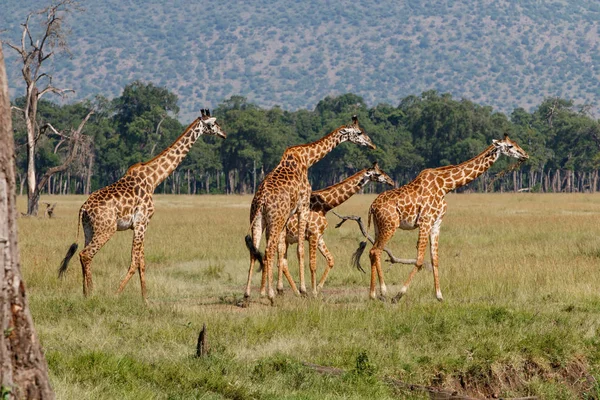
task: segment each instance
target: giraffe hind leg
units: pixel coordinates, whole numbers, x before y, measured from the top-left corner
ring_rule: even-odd
[[[369,253],[371,264],[370,299],[376,299],[376,279],[379,278],[380,294],[379,300],[385,301],[387,294],[387,288],[385,283],[383,271],[381,265],[381,253],[389,240],[393,237],[397,225],[390,223],[384,223],[379,221],[376,214],[374,215],[375,235],[375,241]]]
[[[322,237],[318,240],[318,248],[321,253],[325,258],[327,262],[327,266],[319,282],[317,288],[319,292],[323,287],[329,273],[334,266],[334,261],[333,257],[327,247]]]
[[[259,248],[263,229],[263,220],[262,215],[255,215],[254,222],[251,228],[251,234],[246,236],[246,244],[249,250],[250,256],[250,263],[246,288],[244,294],[244,301],[241,306],[248,306],[248,300],[250,296],[251,286],[251,282],[254,266],[257,259],[261,264],[263,271],[264,269],[264,260],[258,249]]]
[[[91,264],[93,259],[96,254],[108,241],[112,237],[116,231],[116,225],[107,225],[111,227],[106,229],[103,231],[97,226],[93,226],[91,222],[87,218],[82,221],[85,237],[85,246],[79,254],[80,262],[82,267],[83,283],[83,294],[87,297],[93,290],[93,285],[91,269]]]

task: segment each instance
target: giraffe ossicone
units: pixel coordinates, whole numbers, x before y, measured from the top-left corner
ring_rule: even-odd
[[[83,276],[83,292],[86,297],[93,291],[91,264],[94,256],[117,231],[130,229],[134,231],[130,266],[118,289],[118,294],[122,291],[137,269],[139,273],[142,296],[147,303],[145,275],[144,240],[148,224],[154,213],[153,193],[157,186],[167,178],[178,166],[201,135],[213,135],[226,138],[226,134],[220,127],[207,109],[201,109],[201,116],[191,123],[171,145],[151,160],[130,166],[124,176],[114,183],[92,193],[80,208],[78,218],[78,226],[76,240],[70,247],[59,268],[59,277],[63,277],[67,270],[69,262],[78,248],[79,222],[83,227],[85,238],[85,246],[79,254]]]

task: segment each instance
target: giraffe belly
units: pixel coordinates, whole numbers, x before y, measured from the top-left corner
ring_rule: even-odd
[[[117,230],[120,231],[131,229],[132,229],[133,225],[133,217],[134,216],[130,215],[125,217],[117,219]]]
[[[417,221],[401,220],[400,219],[399,227],[400,229],[405,230],[412,230],[416,228],[417,226],[415,222]]]

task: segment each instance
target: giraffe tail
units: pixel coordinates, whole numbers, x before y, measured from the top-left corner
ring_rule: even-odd
[[[360,264],[360,259],[366,247],[367,243],[367,241],[362,241],[357,249],[353,254],[351,260],[352,265],[357,269],[364,273],[366,273],[365,271]]]
[[[67,270],[69,262],[77,250],[79,245],[77,243],[78,239],[82,213],[83,209],[80,207],[78,218],[77,233],[75,242],[70,246],[64,259],[63,259],[59,268],[58,275],[59,278],[63,278]]]
[[[259,271],[260,271],[264,268],[264,264],[263,257],[262,253],[254,246],[251,235],[247,234],[249,235],[246,235],[245,240],[246,246],[250,252],[251,256],[257,260],[259,261],[260,267]]]

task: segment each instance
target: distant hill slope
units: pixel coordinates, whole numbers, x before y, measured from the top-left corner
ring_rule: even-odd
[[[436,89],[508,112],[518,106],[528,109],[539,104],[544,96],[570,97],[577,103],[596,103],[600,96],[600,3],[596,0],[437,0],[295,1],[291,0],[248,2],[226,0],[194,2],[183,0],[105,0],[82,2],[86,12],[73,14],[69,19],[72,32],[69,42],[73,58],[58,57],[53,64],[55,84],[77,90],[72,99],[89,98],[97,94],[113,97],[119,94],[127,83],[140,79],[164,86],[178,95],[183,117],[190,116],[207,106],[213,107],[232,95],[242,95],[260,106],[269,107],[277,104],[286,109],[311,108],[327,95],[351,92],[361,96],[371,105],[384,102],[396,105],[402,97],[431,89]],[[28,11],[44,7],[49,1],[29,0],[3,0],[0,22],[1,37],[16,42],[20,39],[19,26]],[[12,50],[5,48],[13,96],[22,94],[19,65]]]

